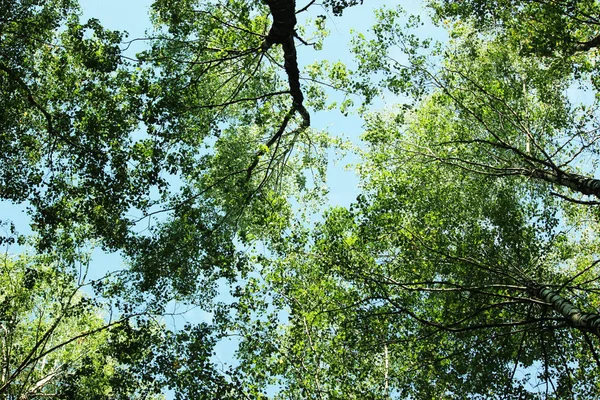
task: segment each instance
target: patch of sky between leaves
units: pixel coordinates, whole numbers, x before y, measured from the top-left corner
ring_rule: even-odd
[[[592,83],[589,78],[585,83],[587,85],[573,84],[567,89],[566,94],[572,105],[590,108],[597,104],[599,100],[595,96]],[[593,176],[596,179],[600,179],[600,170],[597,165],[591,164],[592,157],[590,153],[587,153],[588,157],[579,156],[574,160],[576,165],[581,169],[583,173]],[[590,128],[590,132],[598,129],[593,126],[598,126],[598,122],[595,117],[587,126]]]

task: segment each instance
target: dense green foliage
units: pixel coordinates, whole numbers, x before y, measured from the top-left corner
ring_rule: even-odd
[[[138,378],[121,364],[116,351],[119,346],[134,346],[142,341],[141,337],[127,338],[121,333],[128,324],[129,318],[105,321],[102,306],[81,291],[71,275],[61,271],[61,267],[47,258],[25,257],[13,260],[2,258],[0,280],[3,290],[0,300],[2,329],[0,346],[2,375],[0,393],[10,399],[32,398],[57,395],[61,398],[87,399],[92,398],[133,398],[137,394],[144,397],[153,385]],[[129,362],[136,362],[135,352],[129,352]],[[113,342],[114,349],[108,347],[108,342]]]
[[[310,15],[330,13],[342,19],[365,4],[354,0],[296,3],[292,0],[155,0],[151,10],[152,29],[147,38],[132,38],[104,28],[98,20],[81,21],[76,0],[0,0],[0,200],[27,207],[33,233],[21,237],[3,214],[1,244],[27,252],[0,260],[0,394],[9,398],[161,398],[366,398],[600,398],[599,228],[600,182],[598,178],[598,17],[600,6],[597,1],[425,1],[433,23],[449,36],[439,44],[424,34],[421,16],[408,16],[400,9],[382,7],[370,32],[357,32],[350,46],[356,63],[329,60],[308,64],[300,57],[321,47],[327,36],[328,15]],[[362,192],[350,207],[326,209],[323,186],[330,148],[345,149],[343,141],[311,127],[311,114],[337,108],[344,114],[355,112],[365,126],[361,143],[354,143]],[[95,280],[85,278],[91,250],[96,247],[122,257],[126,267]],[[168,325],[175,304],[198,309],[210,317],[177,327]],[[217,349],[227,343],[236,347],[235,360],[218,360]],[[126,51],[133,41],[144,41],[145,49],[134,56]],[[325,95],[333,88],[345,93],[339,104]],[[399,103],[377,110],[380,94]],[[353,110],[353,95],[362,96],[362,106]]]

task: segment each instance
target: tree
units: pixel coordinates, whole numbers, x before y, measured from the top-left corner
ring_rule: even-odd
[[[125,323],[129,318],[122,318],[106,321],[99,304],[81,291],[81,286],[76,285],[71,276],[49,261],[48,257],[22,257],[15,259],[3,257],[1,265],[1,284],[4,292],[0,298],[1,314],[1,334],[2,374],[0,392],[8,399],[26,399],[50,396],[65,398],[108,398],[115,394],[115,386],[120,386],[119,374],[121,365],[107,354],[105,350],[115,329]],[[135,386],[117,388],[117,392],[143,393],[153,385],[136,380]]]
[[[267,360],[263,368],[282,384],[281,397],[348,398],[498,397],[503,398],[577,397],[594,398],[598,396],[598,305],[597,235],[577,226],[558,227],[559,206],[553,197],[542,197],[525,180],[491,179],[440,163],[429,163],[418,160],[397,162],[395,157],[404,149],[391,145],[392,139],[383,135],[386,129],[378,118],[371,124],[373,145],[365,171],[369,192],[350,210],[334,209],[312,235],[295,232],[281,245],[279,257],[265,267],[265,293],[270,293],[274,303],[289,312],[288,325],[276,331],[268,322],[247,327],[248,353],[241,358],[249,366],[252,360]],[[249,380],[261,374],[248,369]],[[249,292],[248,297],[257,298],[257,293]]]
[[[471,398],[598,397],[599,341],[597,203],[600,185],[593,173],[597,156],[596,100],[574,105],[565,92],[575,86],[596,90],[597,2],[430,1],[437,24],[447,26],[451,39],[446,47],[417,36],[419,17],[410,17],[406,28],[398,23],[400,11],[380,10],[372,41],[359,34],[353,46],[360,69],[352,74],[344,64],[321,63],[306,69],[313,82],[326,75],[334,87],[365,95],[366,104],[383,91],[410,96],[403,106],[383,112],[365,113],[366,144],[360,169],[364,191],[350,209],[331,209],[314,229],[295,219],[290,197],[311,190],[306,176],[312,168],[320,181],[325,173],[327,147],[339,142],[310,128],[310,111],[325,109],[324,91],[301,80],[297,47],[324,39],[324,16],[317,17],[312,40],[297,25],[299,16],[316,3],[299,6],[292,0],[202,2],[193,0],[156,0],[152,6],[153,30],[149,37],[123,42],[123,34],[106,30],[96,20],[80,21],[74,1],[21,1],[0,3],[0,135],[0,198],[29,206],[39,256],[60,259],[60,269],[41,262],[30,270],[52,272],[41,277],[6,261],[7,279],[34,279],[32,290],[15,290],[11,296],[25,305],[7,311],[7,321],[24,315],[10,332],[10,340],[27,348],[12,367],[8,361],[2,389],[14,396],[42,391],[67,397],[101,395],[124,398],[158,394],[166,386],[183,398],[261,398],[270,390],[282,398]],[[81,249],[97,244],[107,251],[121,251],[130,268],[94,285],[96,298],[114,302],[118,323],[97,317],[98,304],[79,293],[73,275]],[[213,313],[213,322],[171,331],[158,321],[170,300],[183,300]],[[240,337],[238,366],[219,371],[211,357],[216,342],[231,335]],[[148,41],[147,49],[132,57],[119,48],[137,40]],[[327,1],[323,4],[338,15],[359,1]],[[81,336],[95,349],[84,359],[72,345]],[[219,284],[232,287],[233,304],[218,303]],[[59,310],[47,319],[34,313],[42,306]],[[44,333],[30,338],[31,314]],[[266,246],[264,255],[242,250],[240,246]],[[59,292],[52,291],[49,279],[60,281]],[[45,346],[50,337],[58,339],[59,346]],[[47,357],[57,360],[53,367],[40,361]]]
[[[520,54],[520,48],[505,42],[502,36],[492,41],[464,24],[451,31],[454,38],[445,51],[443,65],[434,69],[420,62],[407,67],[392,59],[388,66],[390,73],[410,69],[420,84],[427,84],[437,89],[427,94],[427,98],[415,105],[417,123],[410,129],[423,131],[422,138],[405,148],[407,154],[425,157],[490,176],[526,176],[553,186],[556,195],[576,202],[581,200],[568,197],[574,192],[579,199],[583,195],[599,197],[600,182],[587,171],[595,169],[597,133],[597,100],[573,104],[567,95],[569,87],[586,83],[587,77],[573,73],[573,63],[592,63],[595,56],[585,58],[550,60]],[[386,47],[401,42],[410,45],[395,28],[384,31]],[[388,83],[389,87],[397,90],[407,83],[392,77]],[[366,59],[367,46],[361,45],[358,49],[361,58]]]
[[[111,305],[106,298],[118,283],[107,278],[85,283],[85,277],[69,271],[68,267],[48,256],[22,256],[18,258],[3,257],[1,265],[0,284],[4,291],[0,297],[0,392],[6,399],[29,399],[51,397],[70,399],[145,399],[164,398],[164,391],[168,386],[176,398],[245,398],[242,389],[233,385],[224,372],[219,371],[211,359],[212,351],[217,339],[214,329],[206,324],[187,324],[176,331],[167,328],[162,319],[170,314],[163,312],[157,314],[155,310],[140,303],[119,303],[124,300],[113,296]],[[90,297],[90,286],[101,292],[103,296]]]
[[[415,96],[407,105],[368,116],[361,170],[364,192],[350,209],[333,209],[312,233],[297,227],[275,247],[277,254],[263,265],[264,286],[241,297],[246,301],[263,297],[289,313],[288,324],[275,331],[270,321],[244,326],[247,343],[242,354],[249,380],[275,380],[281,387],[281,398],[549,398],[598,397],[599,340],[597,212],[594,201],[580,195],[595,195],[596,179],[590,174],[596,162],[596,103],[572,105],[563,92],[574,84],[587,84],[588,75],[578,75],[573,67],[583,57],[593,61],[595,54],[550,59],[544,54],[524,54],[501,35],[495,38],[463,23],[449,33],[455,39],[444,49],[435,49],[434,56],[442,57],[441,65],[429,67],[422,41],[395,23],[396,11],[382,10],[371,41],[358,40],[356,48],[362,68],[357,78],[377,71],[386,89]],[[397,46],[407,51],[409,63],[398,63]]]
[[[80,24],[75,1],[17,1],[1,3],[2,43],[0,47],[0,77],[2,84],[2,187],[0,195],[3,200],[30,204],[33,220],[43,238],[39,245],[41,249],[51,247],[62,236],[76,236],[72,228],[79,226],[79,236],[108,237],[107,246],[113,246],[125,235],[126,227],[120,215],[131,206],[143,208],[139,200],[140,193],[155,182],[137,173],[129,174],[125,167],[129,159],[128,136],[137,126],[135,115],[139,108],[135,86],[125,87],[135,78],[122,67],[119,45],[121,34],[104,30],[95,19]]]
[[[288,196],[304,189],[306,169],[324,172],[325,149],[333,143],[325,134],[309,132],[310,116],[303,104],[294,40],[304,41],[297,34],[294,1],[249,4],[243,0],[214,3],[182,1],[156,1],[153,6],[154,32],[152,37],[131,39],[149,41],[148,49],[133,58],[120,53],[124,34],[106,30],[94,19],[82,23],[77,15],[76,1],[2,3],[2,43],[0,47],[2,91],[2,187],[0,199],[28,205],[35,232],[40,235],[38,250],[43,252],[66,246],[74,247],[97,243],[108,251],[122,251],[142,278],[144,288],[171,281],[174,289],[187,294],[219,277],[235,275],[244,259],[232,249],[235,236],[271,234],[285,224],[290,211]],[[171,242],[182,244],[175,249]]]
[[[438,18],[448,18],[466,20],[474,23],[479,30],[500,31],[505,38],[519,44],[524,52],[547,56],[568,55],[578,52],[592,50],[600,45],[600,39],[596,27],[598,23],[598,3],[592,0],[580,1],[559,0],[555,1],[502,1],[504,0],[489,2],[477,0],[471,1],[435,0],[429,2]]]
[[[128,392],[137,379],[155,377],[156,383],[150,390],[165,384],[196,396],[242,395],[207,362],[216,336],[213,327],[187,326],[186,333],[174,333],[145,321],[142,315],[130,322],[131,311],[152,304],[151,316],[162,313],[169,300],[185,298],[206,309],[211,309],[218,279],[235,280],[249,271],[244,255],[235,248],[235,241],[276,235],[286,225],[290,212],[287,195],[305,186],[302,170],[312,167],[324,172],[324,149],[332,142],[322,133],[308,134],[309,117],[299,85],[294,37],[301,41],[295,31],[295,5],[292,1],[249,4],[240,0],[208,4],[190,1],[156,1],[153,8],[155,31],[148,50],[131,59],[122,54],[123,34],[104,29],[97,20],[80,21],[76,1],[17,1],[0,3],[0,84],[2,93],[0,199],[27,206],[32,220],[35,248],[39,255],[58,255],[66,270],[76,267],[78,250],[99,244],[105,251],[121,251],[132,267],[98,295],[121,302],[123,317],[110,338],[97,334],[99,344],[93,357],[72,368],[56,394],[71,393],[89,385],[78,380],[84,369],[88,374],[109,356],[126,366],[111,395],[132,396],[140,391]],[[45,351],[37,352],[43,343],[34,341],[29,352],[4,383],[4,390],[13,390],[13,381],[27,378],[22,371],[34,371]],[[46,322],[48,338],[66,317],[62,316]],[[28,295],[30,307],[41,307],[35,290]],[[174,351],[191,354],[188,360],[178,360]],[[20,340],[26,327],[11,333]],[[65,301],[69,310],[70,301],[59,296],[57,308]],[[119,357],[138,349],[133,359]],[[292,153],[302,145],[305,155]],[[274,20],[268,34],[269,12]],[[129,351],[116,352],[120,345]],[[274,47],[282,44],[283,54]],[[183,366],[169,372],[174,364]],[[139,340],[147,345],[132,345]]]

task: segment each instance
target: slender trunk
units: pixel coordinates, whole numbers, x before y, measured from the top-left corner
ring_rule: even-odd
[[[583,312],[572,303],[556,292],[548,288],[536,289],[536,296],[546,302],[551,304],[553,309],[564,317],[571,325],[584,331],[589,332],[599,337],[600,337],[600,315],[596,313],[589,313]]]
[[[384,381],[385,388],[384,386],[385,394],[386,398],[391,398],[389,395],[389,360],[388,347],[386,342],[384,345],[384,377],[385,383]]]
[[[0,324],[0,329],[2,332],[2,342],[0,350],[2,351],[2,369],[0,379],[0,384],[4,384],[8,378],[10,367],[9,362],[10,364],[9,357],[9,334],[8,329],[3,325],[5,324]]]
[[[303,104],[304,97],[300,84],[300,76],[297,59],[297,53],[294,40],[296,35],[295,26],[297,21],[296,17],[295,0],[263,0],[269,7],[273,21],[272,25],[262,45],[262,50],[266,51],[276,44],[281,44],[284,54],[284,68],[288,78],[289,90],[293,103],[292,107],[284,119],[279,129],[265,145],[269,148],[280,140],[290,121],[297,111],[302,118],[302,122],[297,129],[292,144],[295,140],[298,133],[310,126],[310,115]],[[252,163],[247,170],[246,177],[246,181],[250,181],[255,168],[258,164],[260,157],[265,154],[265,150],[260,150],[256,153]]]

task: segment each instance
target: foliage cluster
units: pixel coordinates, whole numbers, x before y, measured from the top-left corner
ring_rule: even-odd
[[[371,32],[357,32],[350,46],[356,65],[331,59],[304,66],[300,45],[321,49],[327,34],[327,16],[318,14],[312,26],[300,26],[312,10],[344,18],[363,4],[354,0],[297,3],[293,0],[155,0],[151,9],[152,29],[144,39],[105,29],[97,19],[82,21],[75,0],[0,0],[0,200],[27,207],[33,234],[24,238],[4,215],[2,245],[29,250],[0,258],[0,394],[8,398],[161,398],[167,393],[177,398],[519,398],[600,398],[600,253],[599,113],[600,4],[596,1],[426,0],[433,25],[444,28],[448,38],[440,43],[422,35],[423,16],[409,16],[400,8],[381,8]],[[361,117],[365,132],[354,148],[362,191],[350,207],[327,208],[324,186],[330,149],[348,150],[344,141],[311,127],[311,113],[335,109]],[[95,280],[87,277],[92,248],[120,255],[127,267]],[[167,324],[174,303],[197,308],[211,318],[176,328]],[[221,365],[215,349],[235,336],[237,362]],[[324,86],[361,99],[357,109],[351,97],[329,99]],[[146,49],[132,57],[125,50],[134,41],[145,41]],[[375,106],[380,95],[397,99],[396,105]]]

